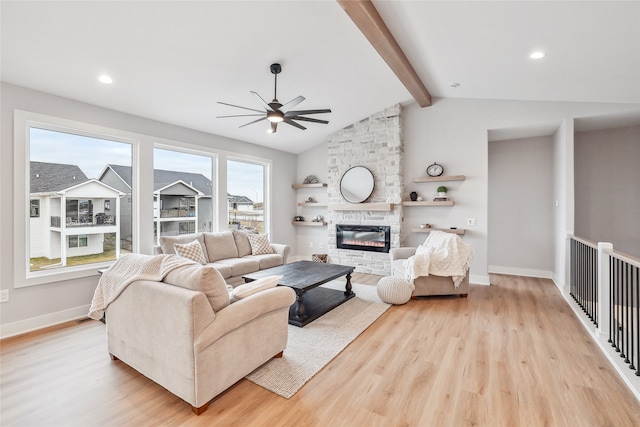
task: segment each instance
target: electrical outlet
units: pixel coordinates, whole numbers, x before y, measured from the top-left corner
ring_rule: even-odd
[[[0,290],[0,302],[8,302],[9,300],[9,290],[7,289],[3,289],[5,290]]]
[[[476,219],[474,218],[468,218],[467,221],[467,225],[470,226],[475,226],[476,224]]]
[[[310,248],[313,248],[313,242],[310,242],[309,245]]]
[[[324,245],[321,241],[319,244],[319,249],[323,249]]]

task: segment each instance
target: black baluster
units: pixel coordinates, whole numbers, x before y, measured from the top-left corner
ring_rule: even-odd
[[[614,290],[613,281],[613,261],[611,256],[607,255],[609,259],[609,275],[608,279],[609,285],[609,315],[610,313],[609,337],[608,342],[613,344],[613,329],[614,323],[613,319],[614,301],[614,295],[613,288]]]

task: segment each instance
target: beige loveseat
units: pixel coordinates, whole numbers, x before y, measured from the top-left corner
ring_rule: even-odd
[[[207,232],[174,236],[160,236],[160,245],[154,247],[154,254],[175,254],[174,243],[183,244],[198,240],[202,246],[208,265],[212,266],[219,271],[228,284],[235,286],[245,283],[241,276],[254,272],[281,265],[286,264],[290,249],[289,245],[270,243],[273,254],[252,255],[252,247],[246,232],[238,230],[211,233]]]
[[[229,292],[224,280],[215,268],[193,264],[173,270],[160,282],[141,280],[132,282],[106,309],[108,350],[112,359],[124,362],[190,404],[196,414],[203,413],[213,398],[275,356],[280,356],[287,345],[289,307],[295,300],[295,291],[286,287],[274,287],[255,293],[245,292],[245,297],[230,304]]]
[[[457,288],[455,287],[452,278],[433,275],[417,277],[414,281],[415,288],[412,294],[412,299],[420,296],[443,295],[459,295],[462,297],[467,297],[469,292],[469,273],[468,270],[466,276]],[[400,248],[391,248],[390,253],[392,276],[405,278],[405,269],[402,263],[415,254],[417,247],[400,247]]]

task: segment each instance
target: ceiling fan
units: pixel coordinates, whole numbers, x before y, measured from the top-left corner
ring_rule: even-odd
[[[245,117],[260,116],[260,118],[240,126],[240,128],[265,120],[271,123],[267,133],[276,133],[278,123],[283,122],[305,131],[306,128],[293,120],[325,124],[329,123],[328,121],[302,116],[304,115],[326,113],[330,113],[331,109],[299,110],[290,110],[294,107],[306,99],[301,95],[288,102],[283,105],[277,99],[277,75],[283,70],[280,64],[275,63],[270,66],[271,73],[274,74],[274,99],[268,104],[256,91],[251,91],[258,99],[266,111],[231,104],[223,102],[217,102],[220,104],[251,111],[260,114],[243,114],[237,115],[217,116],[217,118],[226,118]]]

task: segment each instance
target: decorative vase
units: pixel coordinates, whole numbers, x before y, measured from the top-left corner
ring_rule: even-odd
[[[439,197],[447,197],[447,193],[445,192],[440,192],[438,193]]]
[[[410,197],[411,201],[416,201],[418,196],[417,194],[418,193],[414,191],[410,193]]]

